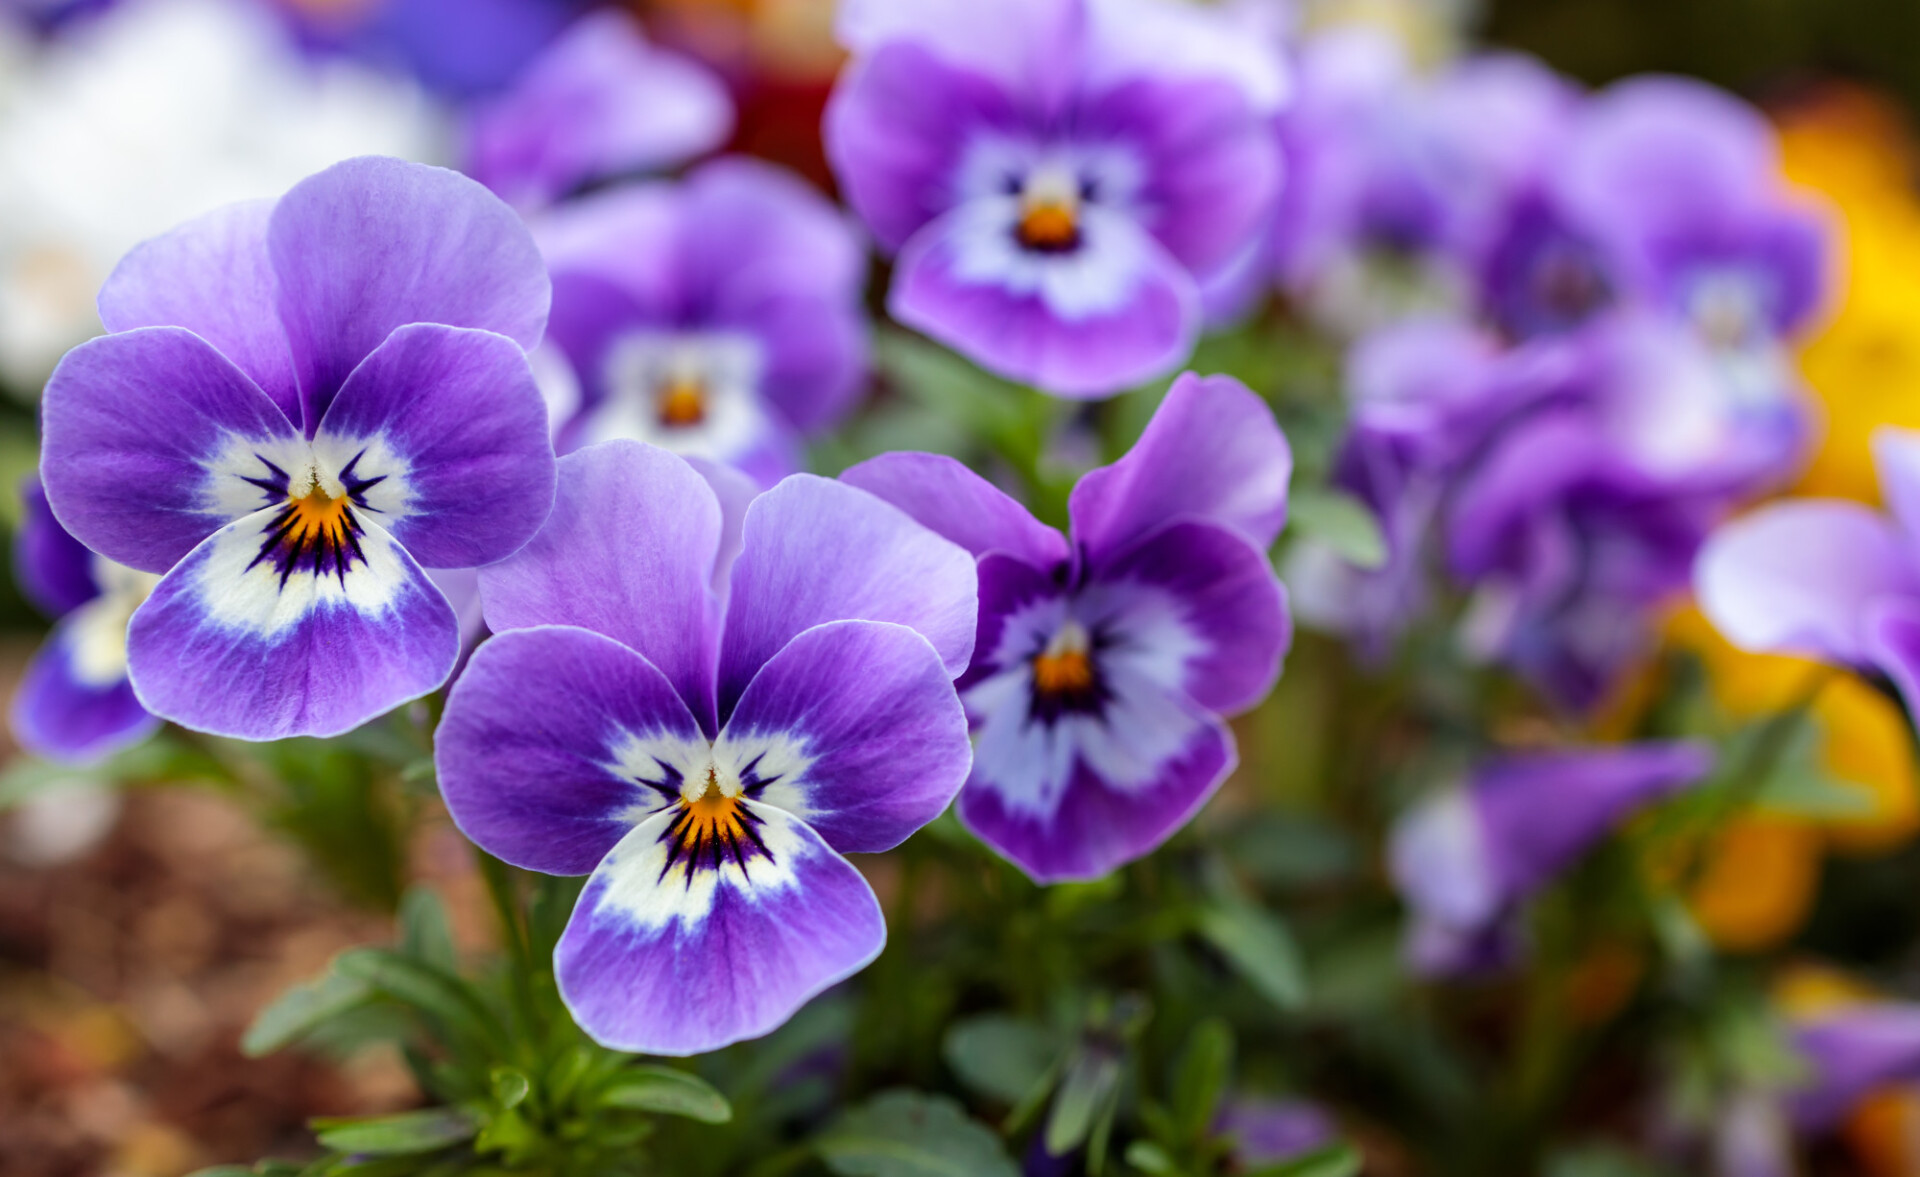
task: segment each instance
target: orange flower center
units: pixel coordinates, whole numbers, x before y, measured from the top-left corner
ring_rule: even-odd
[[[1019,243],[1027,249],[1043,252],[1064,252],[1076,247],[1080,240],[1078,210],[1071,202],[1058,200],[1043,200],[1026,205],[1016,231]]]
[[[1085,650],[1066,650],[1056,653],[1043,652],[1032,659],[1035,689],[1045,694],[1061,694],[1085,691],[1093,685],[1093,672],[1091,660]]]
[[[670,428],[685,428],[702,424],[706,415],[706,399],[704,386],[698,380],[676,377],[665,382],[658,392],[657,407],[660,424]]]
[[[663,881],[676,865],[682,866],[688,885],[699,868],[719,868],[730,858],[745,872],[752,857],[772,858],[755,827],[762,823],[743,802],[740,794],[727,794],[720,788],[716,773],[709,768],[705,790],[691,800],[684,795],[676,804],[676,811],[662,839],[668,843],[668,858],[660,876]]]

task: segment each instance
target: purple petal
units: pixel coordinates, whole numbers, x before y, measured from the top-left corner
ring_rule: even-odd
[[[979,730],[974,770],[960,796],[958,816],[976,835],[1040,883],[1095,879],[1152,851],[1190,820],[1233,769],[1236,757],[1231,733],[1214,717],[1190,701],[1128,676],[1109,675],[1110,698],[1100,715],[1068,716],[1049,724],[1030,715],[1030,674],[1023,667],[976,685],[967,695],[968,710],[986,713]]]
[[[1903,597],[1882,600],[1869,607],[1863,621],[1865,652],[1868,664],[1886,674],[1893,682],[1910,714],[1920,707],[1920,600]]]
[[[1264,551],[1284,526],[1292,461],[1289,446],[1266,404],[1231,377],[1184,375],[1177,379],[1138,442],[1118,462],[1083,476],[1069,500],[1074,540],[1095,564],[1169,521],[1191,516],[1238,531]]]
[[[129,671],[142,702],[154,713],[194,730],[249,740],[338,735],[442,685],[452,670],[460,648],[458,623],[448,603],[410,556],[375,524],[367,524],[357,542],[365,559],[338,573],[290,567],[284,576],[274,560],[260,558],[277,526],[277,513],[269,508],[220,528],[168,573],[133,617],[128,634]]]
[[[1136,223],[1117,213],[1085,216],[1086,243],[1070,255],[1033,257],[1011,244],[1007,226],[965,204],[925,227],[904,247],[896,265],[888,306],[896,319],[948,345],[1001,376],[1065,397],[1099,398],[1165,373],[1189,356],[1200,326],[1199,289],[1191,275]]]
[[[1137,584],[1172,594],[1197,648],[1186,656],[1184,689],[1192,699],[1213,712],[1232,715],[1258,702],[1272,689],[1291,638],[1286,593],[1264,552],[1238,533],[1203,522],[1178,522],[1166,526],[1111,560],[1099,574],[1119,591]]]
[[[707,744],[694,718],[666,678],[646,660],[614,640],[581,629],[554,626],[501,633],[481,646],[452,690],[434,743],[439,783],[450,812],[460,830],[487,852],[522,868],[560,875],[588,874],[631,828],[670,800],[620,769],[629,759],[644,762],[647,747],[658,747],[677,766],[679,750]]]
[[[715,760],[757,765],[757,776],[768,785],[754,796],[801,819],[839,853],[889,850],[942,812],[964,783],[971,761],[966,718],[942,660],[923,636],[901,625],[843,620],[805,630],[769,661],[747,686],[715,747]]]
[[[490,332],[422,323],[397,328],[349,376],[320,424],[315,447],[389,451],[404,467],[405,507],[378,520],[423,565],[438,568],[473,567],[505,558],[525,543],[547,518],[554,497],[555,471],[546,407],[524,353],[514,341]]]
[[[146,571],[165,572],[220,526],[259,506],[260,493],[232,476],[259,472],[247,465],[257,448],[273,451],[299,440],[293,425],[258,386],[203,339],[180,327],[142,328],[96,339],[70,351],[48,382],[43,403],[42,478],[54,510],[68,530],[89,547],[121,563]]]
[[[1231,1141],[1234,1159],[1242,1166],[1251,1169],[1282,1163],[1335,1142],[1337,1130],[1332,1118],[1318,1105],[1299,1100],[1238,1096],[1226,1101],[1215,1118],[1212,1132]]]
[[[15,580],[28,600],[49,617],[60,617],[98,596],[101,590],[94,575],[95,554],[66,531],[55,518],[38,478],[29,476],[21,487],[22,512],[13,547],[13,565]]]
[[[972,556],[877,498],[839,482],[798,474],[756,499],[746,512],[742,552],[735,563],[720,656],[719,693],[721,715],[727,715],[760,668],[802,631],[832,620],[892,621],[918,631],[931,642],[952,677],[962,673],[971,658],[977,611],[977,582]]]
[[[1839,1010],[1793,1032],[1794,1049],[1811,1064],[1812,1078],[1788,1100],[1790,1115],[1803,1132],[1829,1129],[1875,1090],[1920,1078],[1920,1007],[1904,1003],[1882,1002]]]
[[[913,452],[885,453],[843,471],[839,480],[869,492],[903,510],[915,520],[979,557],[996,551],[1038,568],[1049,569],[1067,560],[1072,553],[1060,532],[1037,521],[1022,505],[957,460],[947,456]]]
[[[257,383],[292,421],[301,421],[300,399],[285,330],[277,313],[278,284],[268,255],[267,232],[274,201],[254,201],[225,206],[137,246],[121,260],[101,290],[98,301],[101,320],[111,333],[156,326],[182,326],[203,337]]]
[[[656,448],[632,442],[609,442],[561,458],[553,513],[545,525],[519,553],[481,571],[481,588],[487,625],[496,632],[547,625],[577,626],[610,637],[637,652],[667,677],[707,732],[718,729],[714,709],[714,646],[719,606],[710,587],[723,543],[724,523],[720,502],[706,480],[688,462]]]
[[[1920,545],[1920,432],[1883,425],[1874,431],[1871,438],[1871,447],[1882,500],[1911,543]]]
[[[1854,665],[1867,664],[1872,653],[1863,630],[1863,619],[1876,601],[1920,596],[1920,576],[1913,565],[1912,540],[1878,514],[1856,503],[1830,500],[1801,500],[1765,507],[1720,528],[1709,538],[1696,563],[1695,584],[1703,612],[1735,646],[1754,652],[1794,652]]]
[[[601,10],[575,22],[534,60],[507,94],[488,103],[475,114],[470,131],[468,172],[513,204],[540,205],[592,180],[671,167],[721,146],[733,127],[732,101],[720,79],[696,61],[649,45],[638,23],[627,13]]]
[[[1512,757],[1482,766],[1468,788],[1479,818],[1496,892],[1504,902],[1516,901],[1550,880],[1635,810],[1673,792],[1700,783],[1713,769],[1712,749],[1696,742],[1671,742],[1564,751]]]
[[[116,670],[98,648],[108,636],[98,631],[103,624],[124,625],[124,613],[110,619],[91,616],[84,606],[61,621],[27,667],[12,703],[10,718],[13,734],[26,749],[48,758],[71,763],[92,763],[148,737],[160,723],[142,707],[125,675],[123,629],[120,634],[122,655]]]
[[[306,424],[318,423],[349,373],[397,327],[418,322],[491,330],[530,350],[542,339],[551,290],[538,250],[519,216],[480,184],[449,170],[380,157],[364,157],[343,162],[301,182],[281,198],[273,213],[267,239],[280,286],[280,308],[306,403]]]
[[[1450,788],[1423,799],[1394,822],[1388,841],[1388,870],[1398,892],[1417,917],[1417,923],[1441,929],[1478,929],[1494,921],[1506,900],[1499,888],[1486,829],[1468,791],[1461,788]]]
[[[593,873],[555,954],[560,991],[576,1021],[595,1040],[614,1049],[673,1056],[697,1054],[769,1033],[820,992],[858,971],[878,955],[887,934],[878,902],[863,877],[804,823],[773,807],[746,802],[769,856],[696,868],[669,862],[664,836],[671,817],[663,813],[635,828]]]

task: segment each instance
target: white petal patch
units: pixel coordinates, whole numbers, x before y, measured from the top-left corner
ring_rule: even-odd
[[[810,742],[794,733],[775,731],[736,733],[728,731],[722,733],[713,750],[714,761],[724,789],[729,780],[743,782],[750,795],[764,804],[776,807],[803,820],[811,819],[815,810],[809,803],[810,794],[820,783],[807,780],[807,773],[815,758],[810,755]]]
[[[335,498],[352,486],[371,483],[358,492],[356,502],[379,517],[376,521],[388,526],[409,515],[413,500],[410,481],[411,464],[381,435],[358,438],[343,437],[322,430],[312,441],[312,458],[317,484]]]
[[[194,591],[211,623],[268,637],[287,631],[318,608],[348,606],[368,615],[384,614],[411,581],[410,569],[396,542],[376,523],[363,519],[364,534],[358,538],[365,558],[342,576],[298,567],[285,577],[274,558],[261,558],[262,549],[274,531],[278,510],[262,510],[222,529],[211,538],[208,556],[195,571]]]
[[[96,555],[92,563],[94,579],[101,593],[72,612],[66,629],[71,672],[76,680],[87,687],[107,688],[127,678],[127,628],[133,612],[146,600],[161,577],[154,574],[138,571]]]
[[[386,516],[386,523],[405,516],[412,499],[409,481],[410,464],[381,437],[349,438],[323,433],[311,441],[301,438],[253,439],[229,433],[216,455],[205,463],[207,474],[201,489],[202,509],[231,521],[266,507],[282,506],[288,494],[317,488],[338,499],[348,488],[343,475],[358,484],[378,479],[360,493],[367,509]]]
[[[623,335],[608,348],[601,375],[606,398],[591,411],[583,427],[582,445],[620,439],[641,441],[688,456],[725,461],[745,455],[764,442],[776,428],[760,391],[765,365],[764,347],[753,337],[733,332],[683,333],[642,330]],[[671,425],[663,419],[662,396],[675,384],[698,391],[699,420]]]
[[[1403,895],[1418,911],[1452,927],[1476,927],[1494,917],[1500,904],[1488,863],[1483,830],[1470,793],[1462,788],[1452,788],[1427,799],[1403,816],[1390,834],[1388,851],[1389,871]]]
[[[281,496],[257,484],[257,480],[273,481],[273,466],[291,476],[312,466],[312,448],[305,439],[296,437],[260,439],[229,433],[215,455],[205,462],[206,476],[201,489],[202,510],[230,521],[241,518],[266,506],[277,505]]]
[[[752,857],[745,868],[728,858],[715,867],[689,871],[669,862],[668,828],[674,818],[671,812],[658,813],[628,832],[595,870],[595,880],[605,879],[605,886],[598,894],[594,916],[597,922],[615,914],[641,931],[655,931],[679,920],[688,930],[702,922],[711,910],[719,887],[730,887],[751,901],[790,890],[797,884],[796,865],[810,850],[809,843],[794,830],[798,820],[772,806],[741,802],[761,821],[756,830],[771,857]]]
[[[642,733],[623,731],[609,741],[609,758],[603,765],[611,774],[635,784],[635,798],[632,806],[621,814],[623,820],[638,824],[673,804],[676,797],[684,795],[687,782],[704,782],[714,759],[711,745],[702,737],[689,738],[658,729]]]

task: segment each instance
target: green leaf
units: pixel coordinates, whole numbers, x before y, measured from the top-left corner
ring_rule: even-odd
[[[1077,1053],[1055,1098],[1045,1126],[1044,1145],[1052,1156],[1066,1155],[1086,1141],[1096,1122],[1107,1113],[1109,1104],[1117,1095],[1122,1068],[1120,1059],[1104,1050],[1084,1048]]]
[[[1362,1172],[1363,1159],[1360,1153],[1350,1145],[1342,1143],[1330,1145],[1282,1163],[1253,1171],[1248,1177],[1355,1177]]]
[[[335,969],[342,974],[363,981],[382,994],[437,1019],[453,1033],[466,1039],[469,1046],[498,1048],[504,1044],[504,1031],[495,1016],[465,982],[432,966],[386,949],[360,948],[345,952],[335,960]]]
[[[315,981],[295,985],[260,1012],[241,1040],[241,1052],[251,1058],[258,1058],[274,1052],[315,1030],[324,1023],[363,1005],[373,997],[373,988],[364,981],[344,975],[331,968]]]
[[[844,1177],[1019,1177],[997,1134],[970,1118],[951,1100],[910,1091],[890,1091],[849,1112],[814,1141],[817,1150],[830,1169]]]
[[[1288,508],[1289,530],[1324,544],[1347,562],[1362,570],[1373,570],[1384,566],[1388,556],[1387,544],[1378,519],[1368,506],[1353,496],[1337,489],[1315,487],[1298,489],[1291,495]]]
[[[341,1153],[377,1155],[411,1155],[435,1151],[472,1139],[478,1127],[470,1117],[452,1109],[440,1108],[362,1119],[315,1119],[312,1124],[321,1145]]]
[[[959,355],[925,339],[903,331],[893,330],[880,333],[875,341],[875,363],[905,396],[980,436],[995,437],[1023,425],[1022,390],[979,369]]]
[[[1294,1010],[1306,1003],[1307,983],[1298,950],[1286,925],[1271,913],[1241,898],[1229,897],[1215,901],[1198,914],[1199,932],[1253,987],[1282,1009]]]
[[[530,1080],[524,1073],[514,1068],[502,1065],[493,1067],[491,1074],[492,1091],[495,1102],[503,1109],[511,1110],[526,1100],[531,1088]]]
[[[960,1021],[949,1029],[943,1043],[943,1057],[963,1083],[980,1093],[1010,1105],[1019,1103],[1045,1075],[1060,1053],[1057,1037],[1033,1021],[1002,1014],[988,1014]]]
[[[1134,1168],[1150,1174],[1167,1174],[1175,1172],[1175,1162],[1164,1149],[1148,1141],[1137,1140],[1129,1144],[1124,1154],[1125,1161]]]
[[[402,897],[398,915],[400,948],[406,955],[448,973],[457,973],[457,955],[449,917],[444,905],[436,893],[423,885],[416,885],[409,888]]]
[[[1214,1122],[1216,1110],[1229,1081],[1234,1052],[1234,1036],[1226,1022],[1218,1018],[1207,1018],[1196,1025],[1188,1038],[1175,1075],[1172,1093],[1172,1109],[1177,1129],[1184,1138],[1195,1140],[1205,1137]]]
[[[725,1097],[699,1077],[688,1072],[658,1065],[636,1065],[615,1075],[599,1092],[598,1102],[606,1106],[676,1115],[711,1124],[727,1123],[732,1117],[732,1109]]]

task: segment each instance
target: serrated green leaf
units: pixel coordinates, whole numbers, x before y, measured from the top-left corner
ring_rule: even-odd
[[[331,968],[315,980],[291,987],[259,1013],[241,1040],[241,1052],[252,1059],[274,1052],[317,1029],[323,1024],[364,1004],[372,998],[374,989],[362,980],[343,975]]]
[[[1363,1159],[1360,1153],[1349,1144],[1340,1143],[1330,1145],[1282,1163],[1255,1170],[1248,1177],[1355,1177],[1362,1172]]]
[[[412,1155],[435,1151],[472,1139],[478,1127],[470,1117],[454,1109],[436,1108],[377,1117],[352,1119],[336,1118],[315,1119],[311,1124],[321,1145],[341,1153],[377,1156]]]
[[[1294,490],[1288,503],[1289,530],[1325,545],[1347,562],[1362,570],[1374,570],[1384,566],[1388,556],[1387,544],[1378,519],[1368,506],[1350,494],[1330,488],[1313,487]]]
[[[950,1027],[943,1042],[943,1056],[960,1080],[976,1091],[1007,1104],[1017,1104],[1028,1095],[1053,1064],[1061,1051],[1057,1036],[1035,1022],[1003,1014],[989,1014],[963,1020]]]
[[[951,1100],[910,1091],[890,1091],[849,1112],[815,1140],[816,1149],[829,1168],[843,1177],[1018,1177],[1019,1172],[994,1132],[970,1118]]]
[[[1177,1131],[1185,1138],[1197,1140],[1205,1136],[1213,1123],[1218,1105],[1230,1079],[1234,1052],[1234,1035],[1226,1022],[1218,1018],[1207,1018],[1198,1023],[1188,1037],[1174,1079],[1172,1094],[1172,1111]]]
[[[711,1124],[725,1123],[732,1118],[732,1109],[725,1097],[699,1077],[688,1072],[657,1065],[637,1065],[621,1071],[599,1090],[597,1102],[605,1106],[675,1115]]]
[[[1289,930],[1278,917],[1246,900],[1223,897],[1200,911],[1197,924],[1203,937],[1228,960],[1246,981],[1281,1009],[1295,1010],[1305,1003],[1308,990],[1302,962]]]

